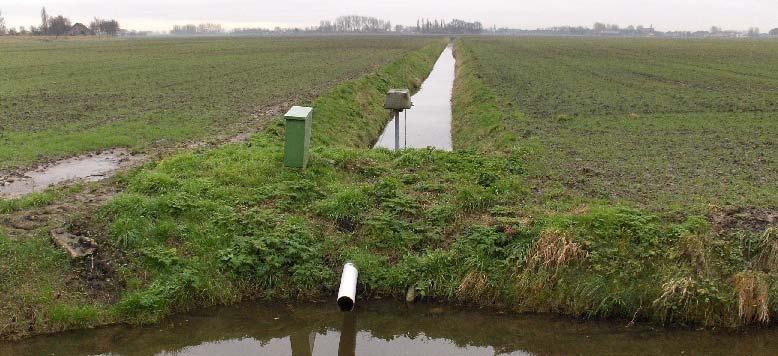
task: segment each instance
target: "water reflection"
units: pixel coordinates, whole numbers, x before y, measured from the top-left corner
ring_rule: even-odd
[[[431,147],[448,151],[452,151],[451,126],[451,99],[455,74],[455,60],[451,45],[444,50],[434,66],[432,71],[419,90],[412,98],[414,105],[412,109],[400,114],[400,147],[421,148]],[[394,143],[395,122],[391,119],[375,146],[385,148],[394,149]]]
[[[582,322],[547,316],[513,316],[491,312],[426,305],[407,306],[398,302],[362,302],[355,313],[342,314],[333,303],[297,305],[276,305],[246,304],[234,307],[212,309],[174,318],[160,325],[148,327],[113,327],[33,338],[14,343],[0,344],[0,355],[72,355],[95,354],[130,355],[429,355],[556,355],[579,354],[599,355],[608,354],[723,354],[778,355],[778,332],[772,329],[745,333],[715,333],[684,330],[656,330],[641,327],[625,328],[622,323]]]

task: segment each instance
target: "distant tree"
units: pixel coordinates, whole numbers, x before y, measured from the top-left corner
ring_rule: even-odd
[[[7,30],[6,27],[5,20],[2,14],[2,11],[0,11],[0,35],[4,35],[5,34]]]
[[[461,20],[455,19],[448,22],[444,20],[436,20],[432,21],[427,19],[421,19],[417,21],[416,32],[423,33],[448,34],[476,34],[484,32],[483,25],[479,22],[468,22]]]
[[[115,36],[119,33],[120,29],[120,25],[117,21],[113,19],[109,20],[95,18],[90,24],[90,29],[98,35],[104,35]]]
[[[224,28],[219,24],[208,23],[204,23],[199,25],[190,24],[184,25],[176,25],[170,32],[171,34],[178,35],[186,35],[209,34],[218,34],[224,32]]]
[[[64,35],[70,30],[72,26],[71,21],[67,18],[61,15],[54,17],[50,18],[48,22],[48,34],[58,36]]]
[[[40,33],[44,35],[49,34],[49,17],[48,15],[45,7],[43,7],[41,11],[41,20]]]
[[[351,15],[347,16],[341,16],[335,19],[334,24],[335,28],[335,32],[386,32],[390,31],[392,27],[390,22],[380,19],[372,17]]]
[[[27,29],[23,26],[19,26],[18,31],[19,34],[22,35],[27,35],[28,33]]]
[[[712,26],[710,30],[710,33],[715,34],[717,34],[723,31],[722,30],[720,27],[716,26]]]
[[[210,34],[215,34],[221,33],[225,32],[221,24],[206,23],[198,25],[197,33]]]
[[[103,20],[96,17],[90,23],[89,27],[91,31],[92,31],[97,35],[101,35],[101,24]]]
[[[768,33],[773,36],[778,36],[778,28],[774,28],[776,29],[773,29]]]

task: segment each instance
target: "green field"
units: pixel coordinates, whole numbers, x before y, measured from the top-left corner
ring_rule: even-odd
[[[715,327],[774,325],[778,314],[778,229],[773,218],[776,208],[776,76],[770,56],[778,50],[775,42],[464,38],[456,42],[457,74],[452,101],[455,152],[369,150],[388,120],[381,102],[388,87],[418,88],[446,44],[446,40],[349,38],[327,39],[170,40],[168,46],[194,46],[204,40],[201,50],[243,43],[266,44],[274,52],[294,46],[301,55],[344,44],[365,56],[325,80],[313,74],[308,81],[326,84],[355,71],[363,74],[310,94],[315,113],[310,164],[305,171],[283,167],[283,122],[275,115],[248,142],[185,149],[120,174],[106,182],[56,188],[15,200],[0,201],[0,256],[10,257],[0,265],[0,339],[121,322],[150,322],[194,308],[258,299],[274,302],[320,300],[334,294],[342,261],[352,260],[360,267],[359,297],[404,299],[409,289],[424,301],[490,306],[518,312],[547,312],[587,318]],[[71,262],[49,240],[49,230],[62,226],[74,234],[93,238],[100,246],[94,261]],[[243,112],[244,108],[227,95],[210,111],[207,90],[191,84],[192,102],[179,108],[185,112]],[[114,42],[54,42],[47,46],[116,46]],[[156,127],[160,138],[189,124]],[[277,79],[302,70],[278,67]],[[321,63],[302,61],[283,65],[307,68]],[[244,61],[233,61],[223,70],[243,68]],[[152,48],[159,42],[146,40],[135,45]],[[388,50],[395,55],[385,62],[380,59]],[[334,49],[325,58],[341,58]],[[237,87],[225,82],[221,91]]]
[[[309,103],[319,94],[339,81],[354,77],[397,59],[401,55],[430,43],[430,39],[418,38],[292,38],[282,39],[246,38],[230,39],[218,38],[130,40],[101,41],[91,40],[49,40],[1,38],[0,46],[0,172],[48,160],[111,147],[125,147],[140,150],[156,147],[168,147],[182,141],[233,135],[266,122],[266,118],[291,105]]]
[[[473,69],[496,98],[497,105],[507,120],[491,122],[508,125],[514,138],[501,146],[524,145],[537,151],[533,174],[537,179],[538,189],[553,199],[561,195],[573,195],[665,211],[689,210],[704,212],[711,206],[731,206],[777,210],[778,204],[778,72],[778,41],[692,41],[633,39],[574,39],[554,38],[480,39],[462,40],[461,55],[472,61]],[[454,139],[456,148],[479,148],[484,143],[475,132],[484,129],[484,116],[472,123],[473,129],[460,130]]]

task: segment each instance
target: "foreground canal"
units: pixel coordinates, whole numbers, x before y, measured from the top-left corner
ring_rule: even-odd
[[[430,147],[448,151],[452,151],[451,124],[451,99],[455,75],[455,60],[452,47],[448,46],[442,53],[434,66],[432,71],[419,90],[412,98],[413,108],[400,114],[400,148],[423,148]],[[395,144],[395,122],[391,119],[375,146],[393,149]]]
[[[431,305],[408,305],[392,302],[370,301],[360,303],[354,313],[340,313],[333,302],[298,305],[243,304],[237,306],[209,309],[175,317],[158,325],[139,327],[118,326],[99,329],[70,332],[0,344],[0,355],[327,355],[603,355],[626,354],[657,355],[703,354],[708,355],[778,355],[778,330],[757,330],[741,332],[718,332],[681,329],[657,329],[641,326],[626,327],[624,322],[586,322],[551,316],[522,316],[503,314],[490,310],[477,310]]]

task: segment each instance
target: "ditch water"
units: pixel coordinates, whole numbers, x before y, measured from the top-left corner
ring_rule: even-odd
[[[653,329],[641,326],[625,327],[624,323],[575,321],[564,318],[540,315],[508,315],[489,310],[467,310],[454,307],[420,304],[411,305],[382,301],[370,301],[358,304],[354,313],[339,313],[334,302],[297,305],[248,304],[203,310],[192,314],[178,316],[159,325],[144,327],[119,326],[42,336],[11,343],[0,343],[0,355],[79,355],[92,354],[115,355],[430,355],[588,355],[637,354],[778,355],[778,329],[733,333],[683,330]]]
[[[98,181],[108,177],[117,170],[130,164],[143,157],[139,155],[131,155],[126,149],[114,149],[95,154],[85,155],[66,159],[42,166],[18,176],[3,177],[0,181],[0,198],[16,198],[31,193],[62,183],[79,179],[86,181]]]
[[[400,147],[417,148],[424,148],[429,147],[448,151],[452,151],[451,126],[451,99],[455,75],[455,59],[453,55],[453,49],[450,44],[442,53],[430,74],[416,94],[412,96],[413,107],[400,114]],[[395,123],[393,118],[388,124],[374,147],[394,149],[395,145]]]

